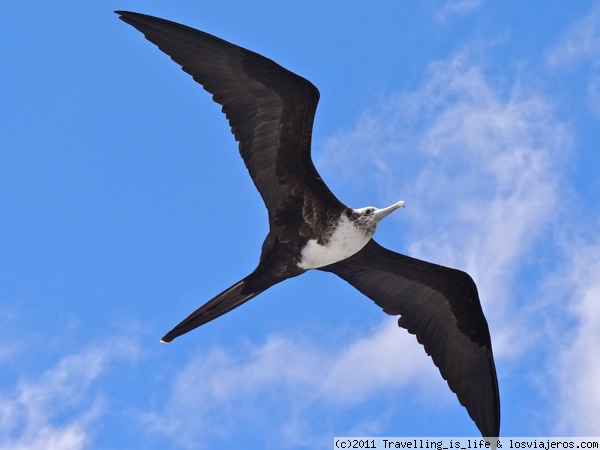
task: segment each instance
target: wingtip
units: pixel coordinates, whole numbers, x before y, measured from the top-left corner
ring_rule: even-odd
[[[119,19],[124,20],[122,21],[128,22],[128,20],[133,20],[137,16],[142,16],[142,14],[128,11],[120,10],[115,10],[114,13],[118,15],[119,15]]]
[[[118,15],[118,19],[119,19],[127,23],[127,18],[128,14],[132,14],[127,11],[119,10],[115,10],[114,13]]]

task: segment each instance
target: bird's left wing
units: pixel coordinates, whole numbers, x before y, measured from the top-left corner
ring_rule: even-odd
[[[475,284],[469,275],[463,272],[405,256],[388,250],[371,240],[363,249],[351,257],[320,269],[334,273],[349,283],[380,306],[387,314],[401,315],[398,321],[399,325],[415,335],[439,369],[441,374],[484,436],[498,437],[500,422],[500,406],[497,379],[488,326],[482,310]]]

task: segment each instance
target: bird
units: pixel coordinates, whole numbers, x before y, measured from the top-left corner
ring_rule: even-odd
[[[484,437],[498,437],[500,429],[500,404],[498,383],[488,324],[483,312],[476,285],[467,273],[394,252],[379,245],[373,238],[376,228],[383,218],[404,205],[402,200],[386,208],[366,207],[354,209],[345,205],[332,193],[315,168],[311,156],[312,128],[320,92],[310,81],[284,68],[272,60],[212,35],[178,23],[135,12],[115,11],[121,20],[134,27],[166,54],[209,93],[225,114],[245,165],[268,211],[269,231],[263,243],[258,264],[254,271],[195,310],[160,340],[166,343],[233,310],[276,284],[314,269],[335,274],[370,299],[388,315],[399,315],[398,324],[417,338]]]

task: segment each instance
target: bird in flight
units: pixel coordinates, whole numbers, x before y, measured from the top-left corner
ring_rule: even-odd
[[[400,316],[397,324],[416,336],[484,437],[499,436],[500,416],[499,392],[488,325],[483,313],[475,283],[465,272],[416,259],[386,249],[372,239],[377,226],[384,217],[405,204],[400,201],[386,208],[367,207],[352,209],[340,202],[322,180],[311,159],[311,136],[319,92],[313,84],[265,57],[206,33],[174,22],[133,12],[116,11],[120,19],[134,27],[178,64],[220,104],[239,146],[239,152],[268,211],[269,231],[263,243],[259,263],[253,272],[198,308],[161,339],[166,343],[234,309],[274,285],[312,269],[330,272],[343,279],[372,300],[388,314]]]

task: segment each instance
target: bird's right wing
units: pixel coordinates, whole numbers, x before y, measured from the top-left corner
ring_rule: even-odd
[[[482,310],[475,284],[469,275],[463,272],[405,256],[388,250],[371,240],[363,249],[350,258],[320,269],[334,273],[349,283],[380,306],[386,313],[401,316],[398,321],[399,325],[414,334],[433,360],[452,391],[456,393],[459,401],[466,409],[484,437],[498,437],[500,421],[500,406],[497,379],[488,326]]]

